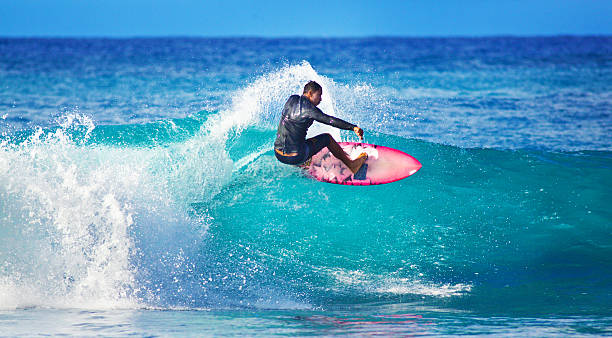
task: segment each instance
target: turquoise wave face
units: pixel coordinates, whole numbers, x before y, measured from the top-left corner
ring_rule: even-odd
[[[306,62],[265,74],[227,96],[228,104],[184,118],[170,118],[141,124],[97,125],[83,114],[67,114],[53,127],[4,132],[0,141],[0,307],[102,308],[223,309],[229,308],[338,309],[380,304],[414,304],[441,311],[465,310],[486,315],[610,315],[610,216],[612,158],[608,139],[599,135],[606,127],[604,95],[594,97],[594,140],[584,148],[605,150],[573,152],[526,150],[522,139],[499,149],[473,148],[462,142],[446,142],[441,126],[457,117],[452,111],[446,118],[431,110],[414,117],[404,99],[387,102],[378,95],[387,89],[368,85],[343,85],[319,74]],[[325,87],[322,110],[361,125],[366,131],[366,142],[397,148],[416,157],[424,166],[416,175],[392,184],[359,188],[325,184],[311,180],[298,169],[278,163],[270,150],[284,99],[313,78]],[[544,133],[537,149],[575,149],[567,137],[558,146],[546,147],[552,136]],[[508,112],[522,108],[491,99],[500,119]],[[349,135],[314,125],[315,132],[330,132],[337,138],[351,140]],[[500,139],[488,139],[485,144],[504,145],[510,132],[505,131]],[[535,123],[524,121],[529,135],[539,135]],[[465,110],[470,117],[481,112],[478,105]],[[498,121],[488,121],[493,133],[501,130]],[[455,139],[463,137],[460,129],[448,129]],[[506,121],[510,126],[518,121],[513,116]],[[448,98],[436,103],[446,105]]]
[[[396,148],[415,156],[424,166],[416,175],[391,184],[358,188],[321,183],[310,179],[299,169],[277,163],[270,148],[276,133],[263,118],[252,124],[224,123],[233,115],[222,112],[200,113],[193,117],[145,124],[95,127],[82,117],[54,129],[26,131],[2,142],[0,171],[3,224],[0,256],[4,259],[2,292],[27,295],[13,298],[6,307],[33,305],[64,306],[77,303],[85,306],[187,308],[332,308],[343,305],[376,302],[413,302],[433,307],[499,314],[609,314],[612,250],[609,244],[612,154],[608,152],[580,152],[570,153],[462,148],[370,132],[366,141]]]
[[[319,183],[308,179],[297,169],[279,165],[269,151],[233,175],[235,179],[209,203],[199,204],[195,209],[215,219],[209,230],[214,243],[208,244],[223,253],[221,257],[241,256],[237,261],[227,258],[228,266],[237,266],[248,256],[253,265],[243,264],[242,274],[276,287],[282,285],[288,294],[299,295],[301,301],[319,306],[386,299],[390,300],[417,301],[475,311],[506,313],[607,313],[610,260],[609,225],[610,214],[606,206],[611,200],[609,185],[611,160],[609,152],[565,153],[464,149],[379,134],[370,138],[369,142],[387,145],[410,153],[423,163],[423,169],[417,175],[393,184],[357,189]],[[257,142],[259,135],[243,135],[253,142]]]

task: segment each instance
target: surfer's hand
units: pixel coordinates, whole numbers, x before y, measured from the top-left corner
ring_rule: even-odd
[[[360,141],[363,140],[363,135],[364,133],[362,129],[356,126],[356,127],[353,128],[353,130],[357,135],[359,137]]]

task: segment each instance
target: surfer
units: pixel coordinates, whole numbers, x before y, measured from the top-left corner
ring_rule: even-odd
[[[305,163],[314,155],[324,148],[327,147],[334,156],[339,159],[355,174],[368,158],[365,152],[360,155],[352,161],[329,133],[321,134],[312,138],[306,139],[307,131],[312,124],[314,120],[344,130],[353,130],[362,140],[363,136],[363,130],[357,126],[332,116],[324,114],[317,106],[321,101],[322,88],[316,81],[310,81],[304,87],[303,96],[293,95],[288,98],[283,110],[274,145],[276,158],[283,163],[293,165],[300,165]]]

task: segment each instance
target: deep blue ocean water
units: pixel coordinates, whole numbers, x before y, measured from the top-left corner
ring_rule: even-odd
[[[561,37],[533,38],[497,37],[493,38],[227,39],[170,38],[158,39],[0,39],[0,335],[200,336],[205,335],[478,335],[551,336],[612,334],[612,61],[612,37]],[[381,186],[350,187],[314,182],[297,169],[277,162],[271,150],[281,109],[290,94],[298,93],[309,79],[323,84],[322,110],[363,127],[366,141],[399,149],[419,158],[424,168],[405,180]],[[337,139],[354,140],[355,135],[315,125],[313,132],[330,131]]]

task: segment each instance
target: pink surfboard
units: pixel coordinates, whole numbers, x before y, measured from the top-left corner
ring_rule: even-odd
[[[337,184],[350,185],[372,185],[390,183],[407,177],[417,172],[422,166],[420,162],[410,155],[398,150],[387,147],[369,144],[350,142],[340,142],[339,144],[349,156],[350,158],[355,159],[363,152],[368,153],[368,159],[359,171],[354,175],[341,161],[334,156],[325,148],[312,157],[311,163],[305,167],[309,175],[320,181]]]

